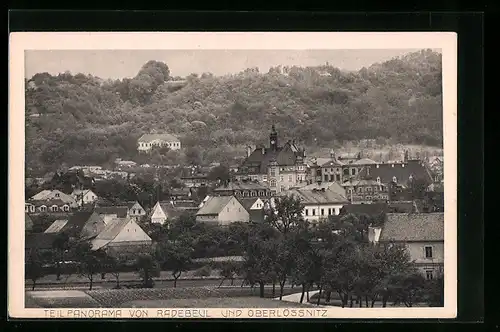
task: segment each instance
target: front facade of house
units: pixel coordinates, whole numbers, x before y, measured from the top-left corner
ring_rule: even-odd
[[[141,252],[151,246],[152,242],[151,238],[147,234],[135,221],[133,218],[116,218],[111,221],[106,226],[91,242],[93,250],[103,249],[112,254],[119,255]]]
[[[70,195],[68,195],[58,190],[43,190],[29,199],[28,202],[37,201],[37,202],[55,200],[61,201],[65,204],[69,205],[70,208],[74,208],[78,207],[78,205],[74,198]]]
[[[248,212],[235,196],[216,196],[208,199],[196,214],[196,222],[203,222],[221,225],[227,225],[234,222],[248,222],[250,217]]]
[[[333,215],[339,215],[342,208],[349,203],[344,190],[341,185],[335,182],[329,182],[325,183],[315,183],[293,190],[283,193],[283,195],[292,196],[299,199],[304,206],[303,215],[304,219],[314,224]]]
[[[386,220],[382,227],[372,228],[370,230],[372,242],[384,244],[397,243],[401,243],[406,246],[412,261],[414,261],[418,269],[426,279],[431,279],[443,272],[444,264],[444,213],[388,213]]]
[[[298,148],[294,141],[288,141],[282,146],[279,145],[278,136],[274,124],[269,137],[269,147],[260,146],[253,150],[250,147],[247,152],[247,157],[234,175],[236,179],[240,181],[245,180],[257,181],[263,183],[274,193],[279,193],[298,186],[306,181],[307,168],[305,161],[305,151]]]
[[[377,202],[387,202],[389,199],[389,193],[388,186],[382,183],[379,177],[375,180],[365,180],[361,179],[357,180],[350,180],[346,182],[342,183],[342,185],[346,190],[347,197],[352,204],[371,204]]]
[[[72,209],[70,205],[64,202],[59,199],[53,199],[51,200],[31,200],[25,203],[25,213],[33,214],[48,213],[70,213]]]
[[[144,208],[136,201],[132,202],[130,202],[128,203],[129,209],[129,213],[127,214],[131,217],[137,218],[141,218],[145,216],[146,214],[146,212]]]
[[[172,150],[177,150],[181,149],[181,144],[180,140],[176,137],[170,134],[145,134],[139,138],[138,143],[138,152],[150,152],[153,148],[157,148],[166,146]]]
[[[259,197],[264,199],[272,196],[272,192],[270,188],[266,185],[262,183],[257,181],[246,180],[227,182],[217,188],[213,190],[213,196],[234,196],[239,198],[252,197]]]
[[[98,197],[93,191],[89,190],[74,190],[71,195],[75,200],[78,205],[78,206],[89,205],[87,204],[92,204],[96,201],[97,201]]]
[[[167,221],[168,217],[167,210],[167,205],[172,203],[168,202],[157,202],[153,208],[152,211],[150,221],[154,224],[163,224]]]

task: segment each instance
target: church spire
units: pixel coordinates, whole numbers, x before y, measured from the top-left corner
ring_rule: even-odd
[[[275,128],[275,125],[273,124],[271,129],[270,138],[270,148],[273,150],[277,150],[278,144],[278,135]]]

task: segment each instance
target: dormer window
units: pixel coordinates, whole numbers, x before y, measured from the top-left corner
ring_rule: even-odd
[[[397,183],[397,178],[395,176],[392,178],[392,182]]]
[[[59,193],[55,193],[55,197],[60,197],[60,194]]]
[[[379,185],[381,181],[380,177],[376,177],[378,178],[376,180]]]

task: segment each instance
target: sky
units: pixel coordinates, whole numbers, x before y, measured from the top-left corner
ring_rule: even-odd
[[[25,52],[25,77],[30,78],[37,73],[47,72],[55,76],[62,72],[69,71],[73,74],[81,73],[94,75],[104,79],[119,79],[134,77],[146,61],[153,60],[165,62],[168,66],[172,76],[179,76],[184,77],[192,73],[212,72],[216,76],[237,73],[249,67],[258,67],[261,72],[267,72],[270,67],[279,65],[286,66],[316,66],[328,63],[343,70],[358,70],[378,62],[387,61],[394,57],[417,51],[416,49],[387,49],[365,50],[359,49],[353,50],[339,49],[337,50],[49,50],[31,50]]]

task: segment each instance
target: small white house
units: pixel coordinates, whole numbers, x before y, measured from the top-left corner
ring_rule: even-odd
[[[140,218],[146,215],[146,212],[144,208],[136,201],[130,201],[132,202],[128,202],[127,205],[129,209],[128,215],[131,217],[138,218]]]
[[[91,190],[81,190],[75,189],[72,193],[71,195],[75,200],[79,207],[80,206],[94,203],[98,198],[98,196]]]
[[[238,200],[235,196],[216,196],[209,198],[196,214],[196,221],[216,224],[221,225],[227,225],[234,222],[248,222],[250,218],[249,212],[245,208]]]
[[[138,140],[138,152],[144,152],[151,151],[155,147],[161,147],[165,146],[173,150],[178,150],[181,148],[181,144],[180,140],[176,137],[170,134],[143,134]]]

